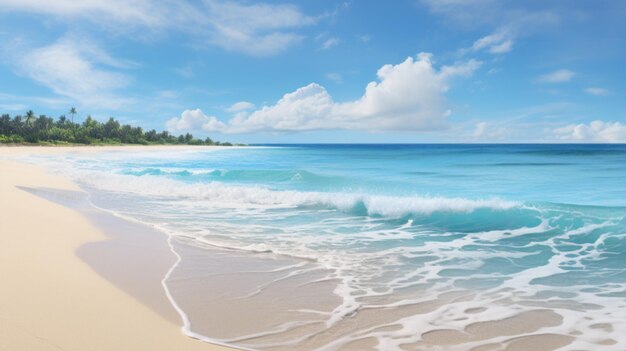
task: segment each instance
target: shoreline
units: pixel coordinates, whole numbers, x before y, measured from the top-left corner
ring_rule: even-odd
[[[128,150],[139,151],[180,150],[220,150],[235,149],[245,147],[257,147],[255,146],[227,146],[205,145],[141,145],[137,144],[117,145],[22,145],[0,144],[0,156],[11,156],[30,155],[35,153],[42,154],[57,154],[69,152],[85,153],[96,152],[119,151],[124,151]]]
[[[89,199],[85,210],[78,210],[88,218],[114,241],[127,245],[137,241],[143,246],[150,241],[162,245],[167,242],[167,255],[176,257],[176,262],[169,262],[166,268],[167,272],[158,277],[168,299],[167,306],[177,311],[176,322],[183,321],[182,330],[187,336],[214,345],[249,351],[256,350],[248,345],[230,343],[247,339],[251,335],[245,335],[245,331],[254,335],[252,339],[262,336],[264,325],[256,322],[263,319],[267,323],[282,323],[291,321],[269,316],[289,314],[297,320],[293,302],[289,303],[283,292],[271,288],[270,300],[259,301],[253,295],[266,295],[258,285],[258,279],[250,275],[253,268],[255,277],[310,269],[313,262],[301,258],[215,246],[208,244],[202,248],[192,245],[185,239],[178,238],[163,228],[98,206]],[[300,308],[309,309],[325,307],[329,314],[337,301],[327,301],[336,299],[331,281],[308,283],[301,286],[292,282],[282,285],[285,291],[294,294]],[[98,271],[99,262],[94,262],[93,252],[82,256],[83,260]],[[120,224],[124,226],[137,228],[133,231],[123,230],[123,235],[113,235]],[[117,286],[130,294],[128,281]],[[149,232],[149,236],[134,238],[137,231]],[[101,246],[107,242],[98,242],[83,245]],[[140,302],[146,302],[146,295],[137,297]],[[249,296],[249,301],[240,300],[242,296]],[[313,277],[317,274],[312,272],[304,276]],[[159,312],[162,305],[152,309]],[[270,284],[284,279],[279,277]],[[46,193],[45,189],[34,192]],[[76,206],[69,204],[64,205],[71,208]],[[97,221],[93,217],[103,217]],[[127,277],[129,271],[122,274]],[[218,275],[224,279],[215,279]],[[281,302],[272,302],[275,298]],[[108,280],[115,283],[113,278]],[[304,293],[303,286],[307,287]]]
[[[72,209],[58,204],[19,188],[45,188],[74,192],[83,192],[76,185],[64,179],[50,175],[38,167],[14,161],[0,160],[0,209],[3,219],[0,223],[0,271],[3,278],[3,298],[0,302],[0,350],[59,350],[230,350],[234,349],[193,339],[183,334],[180,323],[172,320],[172,315],[165,312],[159,313],[103,277],[79,257],[81,248],[107,243],[110,238],[88,218]],[[32,147],[11,149],[19,152],[9,152],[10,157],[34,152]],[[165,297],[163,289],[158,292]]]

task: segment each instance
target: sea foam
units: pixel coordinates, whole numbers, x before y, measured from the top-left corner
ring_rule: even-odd
[[[517,202],[494,198],[488,199],[470,199],[457,197],[423,196],[395,196],[340,192],[324,192],[285,190],[272,190],[265,187],[241,185],[229,185],[217,182],[199,183],[189,183],[147,174],[139,176],[116,174],[107,174],[100,172],[84,171],[72,173],[78,182],[105,191],[130,193],[147,196],[182,198],[193,200],[205,200],[218,202],[222,205],[239,207],[252,206],[260,206],[280,208],[290,208],[302,206],[318,206],[347,211],[363,209],[366,214],[388,217],[401,217],[408,214],[427,215],[437,212],[467,213],[478,209],[505,210],[520,206]]]

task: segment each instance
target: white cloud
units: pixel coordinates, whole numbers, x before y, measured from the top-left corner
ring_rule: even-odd
[[[235,103],[225,110],[232,113],[235,113],[250,110],[255,108],[255,106],[253,103],[245,101],[242,101]]]
[[[117,108],[131,101],[118,95],[115,92],[127,86],[131,80],[128,76],[112,69],[117,68],[131,67],[131,63],[113,58],[94,45],[85,41],[71,38],[63,38],[51,45],[28,50],[21,56],[16,59],[19,72],[28,76],[37,82],[48,87],[57,94],[70,98],[83,105],[87,105],[91,107]]]
[[[371,40],[371,36],[367,35],[361,35],[360,37],[359,35],[359,40],[364,43],[366,43],[370,41]]]
[[[144,0],[135,1],[117,0],[83,0],[79,1],[69,0],[56,0],[52,1],[44,0],[0,0],[0,11],[19,11],[45,14],[67,18],[86,18],[92,21],[104,25],[108,22],[114,22],[118,24],[135,25],[146,27],[156,27],[161,26],[167,22],[168,13],[163,10],[164,6],[153,6],[152,1]],[[108,19],[105,21],[101,20],[104,18]]]
[[[317,23],[317,18],[305,15],[296,7],[291,5],[255,3],[251,4],[236,1],[206,0],[198,4],[187,1],[138,0],[134,1],[116,0],[54,0],[0,0],[0,12],[25,12],[49,15],[65,21],[70,25],[79,20],[87,20],[98,26],[118,33],[129,32],[135,37],[138,33],[143,35],[146,30],[164,33],[175,31],[190,34],[194,40],[216,45],[226,49],[254,55],[263,56],[275,54],[301,40],[302,36],[292,32],[297,28]]]
[[[274,54],[301,40],[303,36],[284,31],[316,23],[316,19],[305,15],[292,5],[246,4],[234,2],[224,2],[212,0],[207,1],[208,12],[204,20],[211,24],[213,28],[211,38],[211,42],[227,49],[262,56]]]
[[[326,50],[338,45],[340,43],[340,39],[335,37],[333,37],[325,40],[321,45],[321,49]]]
[[[318,129],[327,129],[325,125],[332,112],[332,108],[334,104],[331,97],[324,88],[319,85],[312,83],[293,92],[286,94],[274,106],[265,106],[258,110],[253,112],[248,116],[238,116],[230,120],[229,125],[225,132],[248,132],[264,130],[292,131]],[[331,128],[333,127],[327,124]]]
[[[511,51],[513,47],[513,41],[511,40],[506,40],[499,44],[491,46],[488,51],[493,54],[499,54],[506,53]]]
[[[243,133],[259,131],[296,131],[334,129],[352,129],[372,131],[397,130],[430,130],[442,128],[450,112],[445,103],[444,95],[449,88],[449,83],[454,77],[471,75],[480,65],[479,61],[471,60],[451,66],[445,66],[437,70],[431,62],[431,55],[422,53],[415,58],[409,57],[403,62],[396,65],[386,64],[377,71],[378,80],[368,84],[362,97],[356,100],[342,103],[335,102],[326,89],[315,83],[309,84],[283,96],[276,104],[263,107],[250,113],[238,113],[218,130],[227,133]]]
[[[550,83],[556,83],[569,82],[575,75],[575,73],[569,70],[565,69],[560,69],[553,72],[540,76],[538,79],[539,82]]]
[[[301,13],[297,7],[293,5],[273,5],[262,3],[257,3],[251,4],[232,1],[228,1],[206,0],[210,13],[218,18],[213,21],[225,26],[240,28],[244,31],[255,31],[261,29],[279,29],[314,24],[317,20]]]
[[[619,122],[605,122],[600,120],[596,120],[588,124],[573,124],[554,129],[553,131],[557,138],[568,141],[587,142],[598,142],[615,143],[626,142],[626,125]]]
[[[180,117],[176,117],[172,118],[166,122],[166,129],[173,132],[178,131],[184,131],[201,130],[209,132],[224,129],[224,124],[215,117],[205,115],[199,108],[194,110],[185,110]]]
[[[597,96],[604,96],[609,94],[611,92],[608,90],[603,88],[597,87],[589,87],[584,90],[586,93]]]
[[[506,53],[511,51],[513,47],[513,41],[509,32],[504,30],[501,30],[497,32],[476,40],[472,46],[471,50],[475,52],[485,50],[493,54],[501,54]]]

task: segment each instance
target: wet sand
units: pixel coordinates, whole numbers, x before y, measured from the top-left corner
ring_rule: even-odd
[[[176,316],[170,312],[157,312],[116,286],[95,271],[79,257],[83,245],[107,240],[106,236],[86,218],[75,211],[30,193],[17,187],[40,188],[52,188],[73,191],[81,191],[75,185],[63,179],[49,175],[37,167],[10,161],[0,161],[0,275],[2,279],[2,297],[0,301],[0,350],[226,350],[188,337],[181,332],[180,323],[172,320]],[[14,148],[1,148],[0,153],[7,151],[15,155]]]

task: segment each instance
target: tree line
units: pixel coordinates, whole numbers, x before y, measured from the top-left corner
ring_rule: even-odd
[[[215,145],[232,146],[232,143],[215,141],[208,137],[204,139],[196,139],[189,133],[178,135],[171,134],[167,131],[158,132],[154,129],[145,131],[140,127],[136,127],[126,124],[122,124],[112,117],[103,124],[90,116],[86,117],[82,123],[73,122],[77,110],[73,107],[69,112],[71,119],[63,115],[55,120],[51,117],[44,115],[36,116],[32,110],[23,115],[16,115],[12,117],[8,114],[3,114],[0,118],[0,143],[73,144],[173,144],[196,145]]]

